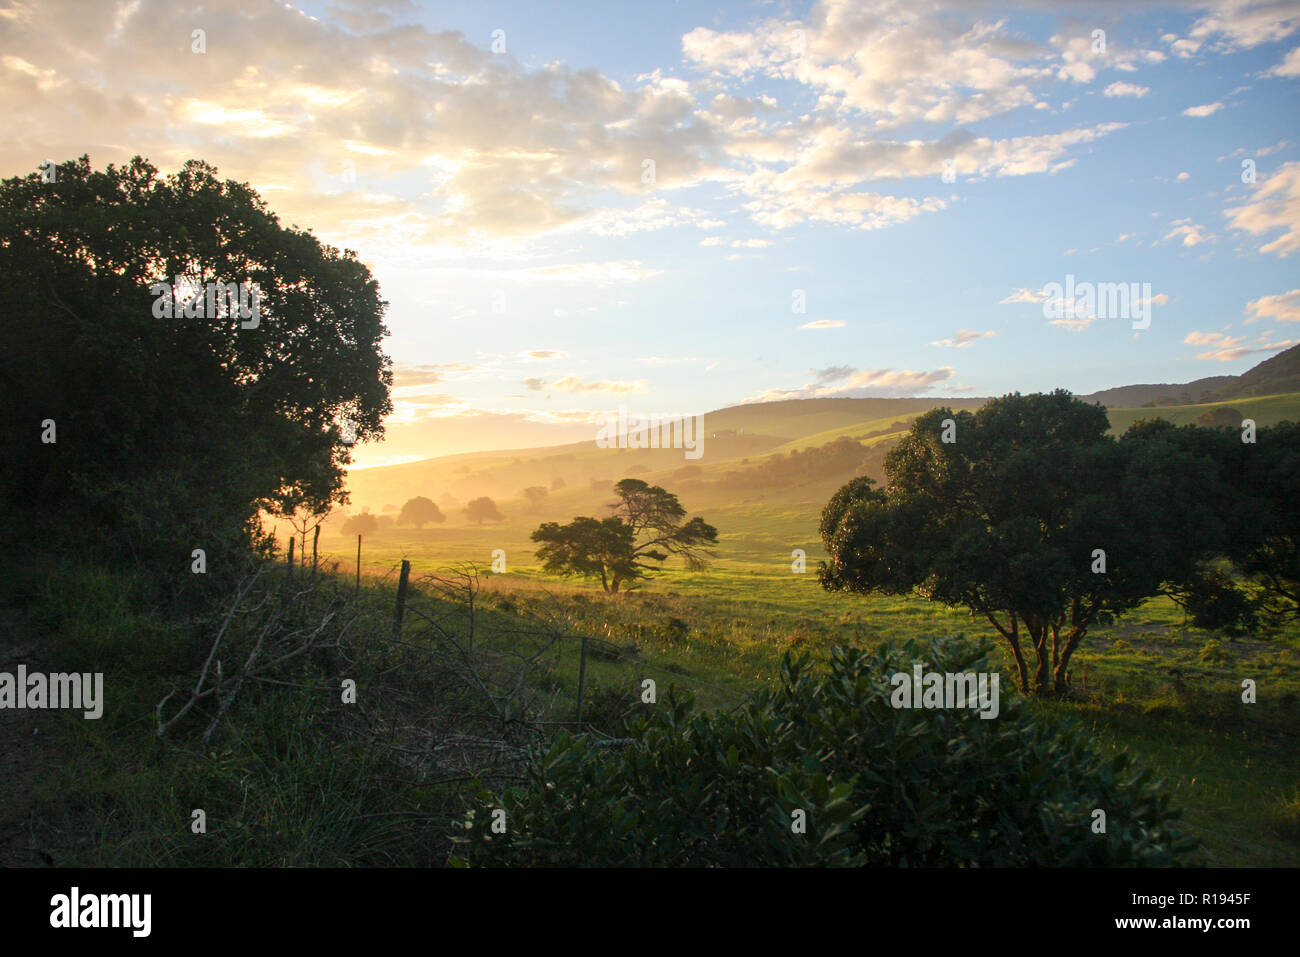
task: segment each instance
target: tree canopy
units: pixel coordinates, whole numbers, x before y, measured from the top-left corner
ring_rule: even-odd
[[[480,525],[485,521],[502,521],[503,517],[493,499],[483,496],[471,500],[463,510],[467,518],[476,524]]]
[[[1190,603],[1200,616],[1238,611],[1202,601],[1216,581],[1208,563],[1226,550],[1243,509],[1224,463],[1197,446],[1214,438],[1207,430],[1177,430],[1163,422],[1137,424],[1119,440],[1109,436],[1107,412],[1058,390],[1050,394],[1010,395],[991,401],[974,413],[943,408],[924,413],[886,459],[887,486],[877,489],[869,478],[858,478],[841,488],[824,508],[820,531],[830,557],[818,574],[825,588],[892,594],[918,593],[932,600],[965,607],[989,621],[1008,644],[1024,691],[1059,693],[1067,688],[1071,658],[1091,626],[1126,612],[1156,594],[1168,594]]]
[[[435,502],[424,496],[417,496],[408,500],[402,507],[397,518],[397,524],[404,525],[414,525],[417,529],[428,523],[444,523],[447,519]]]
[[[343,480],[352,442],[377,438],[390,407],[391,363],[381,350],[384,308],[377,284],[354,253],[323,246],[308,232],[285,227],[247,184],[219,180],[215,169],[194,159],[167,177],[141,158],[96,172],[85,157],[59,165],[52,184],[34,173],[0,182],[0,292],[7,306],[0,327],[0,417],[19,434],[0,461],[0,490],[6,509],[57,517],[52,531],[84,544],[87,529],[96,544],[144,563],[151,557],[170,562],[193,547],[243,540],[261,509],[288,516],[299,508],[319,512],[344,499]],[[211,309],[204,291],[216,283],[241,283],[258,294],[255,320]],[[172,318],[155,315],[160,290],[177,301]]]
[[[717,530],[698,516],[688,519],[676,495],[639,479],[627,478],[614,485],[618,501],[610,506],[616,514],[602,520],[582,516],[565,525],[554,522],[543,523],[531,536],[541,547],[535,552],[547,572],[599,579],[606,592],[616,593],[646,576],[674,554],[683,559],[690,570],[704,569],[713,553],[707,547],[717,542]]]

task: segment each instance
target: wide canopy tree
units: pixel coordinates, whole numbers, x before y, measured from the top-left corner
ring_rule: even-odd
[[[1237,508],[1220,465],[1163,423],[1140,423],[1120,440],[1109,437],[1107,412],[1058,390],[1050,394],[1010,395],[991,401],[976,412],[936,409],[917,417],[910,432],[886,457],[887,486],[877,489],[870,478],[858,478],[841,488],[824,508],[820,531],[830,557],[818,573],[824,588],[901,595],[916,593],[985,618],[1003,638],[1016,664],[1021,690],[1042,694],[1066,691],[1071,659],[1091,627],[1135,607],[1156,594],[1171,594],[1184,600],[1202,594],[1209,580],[1208,562],[1222,551]]]
[[[95,172],[86,156],[58,165],[53,183],[36,173],[0,182],[0,293],[7,305],[0,326],[0,417],[12,434],[0,466],[0,494],[9,513],[27,516],[47,533],[129,555],[139,564],[154,556],[169,564],[192,547],[240,547],[260,512],[322,511],[344,499],[343,482],[353,442],[377,438],[390,407],[391,362],[381,349],[384,309],[377,284],[353,252],[336,250],[296,227],[286,228],[247,184],[218,179],[216,169],[194,159],[164,178],[143,158]],[[255,320],[207,308],[202,292],[212,283],[242,283],[259,293]],[[200,296],[168,318],[155,314],[162,283],[177,300]],[[54,442],[41,439],[52,421]]]
[[[673,555],[680,557],[692,571],[704,568],[712,554],[708,546],[717,543],[717,530],[698,516],[688,519],[676,495],[638,479],[626,478],[614,485],[618,501],[609,506],[616,514],[602,520],[582,516],[565,525],[548,521],[535,530],[531,538],[542,546],[535,552],[547,572],[598,578],[606,592],[615,593],[643,578]]]

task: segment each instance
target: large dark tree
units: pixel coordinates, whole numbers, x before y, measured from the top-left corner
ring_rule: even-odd
[[[166,178],[140,157],[125,166],[93,171],[86,156],[60,165],[51,184],[35,173],[0,182],[0,296],[6,304],[0,327],[0,416],[8,436],[0,463],[0,496],[9,515],[24,514],[49,538],[94,544],[141,562],[157,557],[169,566],[193,547],[240,546],[261,510],[287,515],[299,509],[319,512],[344,499],[342,488],[351,441],[378,437],[390,408],[391,363],[381,350],[384,304],[369,271],[351,253],[323,246],[308,232],[282,226],[249,185],[219,180],[213,167],[194,160]],[[183,293],[214,283],[245,283],[260,290],[256,320],[200,308],[156,317],[157,286],[179,277]],[[40,441],[45,421],[54,422],[55,443]]]
[[[1070,662],[1091,626],[1132,609],[1156,594],[1172,594],[1185,602],[1202,596],[1211,578],[1207,563],[1223,550],[1236,507],[1221,465],[1165,423],[1139,423],[1119,441],[1109,436],[1106,411],[1059,390],[1048,395],[1011,395],[991,401],[974,413],[935,409],[917,418],[910,432],[886,458],[887,487],[877,489],[869,478],[855,479],[836,493],[822,512],[821,533],[831,559],[819,571],[825,588],[901,595],[914,593],[953,606],[962,605],[989,622],[1007,643],[1025,692],[1060,693],[1067,689]]]
[[[707,547],[717,542],[717,530],[698,516],[688,519],[676,495],[642,480],[627,478],[614,485],[618,501],[611,506],[616,515],[602,520],[582,516],[563,526],[553,522],[543,523],[531,537],[543,546],[535,552],[547,572],[599,578],[606,592],[616,593],[657,569],[672,555],[680,556],[691,570],[703,569],[712,553]]]
[[[1300,423],[1287,422],[1258,430],[1254,442],[1243,442],[1240,428],[1217,430],[1196,440],[1201,454],[1214,457],[1223,467],[1233,485],[1235,512],[1229,528],[1229,553],[1245,583],[1223,583],[1228,599],[1238,603],[1247,594],[1258,617],[1277,627],[1300,619]]]

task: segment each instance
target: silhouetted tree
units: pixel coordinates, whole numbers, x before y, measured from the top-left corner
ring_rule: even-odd
[[[823,511],[820,531],[830,557],[818,575],[825,588],[921,596],[950,605],[963,605],[988,620],[1006,641],[1017,666],[1021,689],[1043,695],[1067,689],[1070,661],[1090,628],[1161,593],[1196,600],[1214,585],[1206,567],[1228,544],[1227,527],[1239,512],[1223,470],[1212,456],[1201,454],[1167,422],[1138,422],[1119,441],[1108,435],[1107,412],[1058,390],[1049,395],[1011,395],[991,401],[974,413],[943,408],[924,413],[884,461],[889,486],[877,489],[870,478],[855,478],[834,495]],[[1205,605],[1200,612],[1221,615],[1233,608]]]
[[[442,523],[446,521],[446,517],[435,503],[429,498],[422,496],[418,496],[408,500],[403,506],[397,519],[397,525],[413,525],[418,529],[422,529],[423,525],[429,523]]]
[[[220,179],[215,168],[194,159],[166,178],[142,158],[95,172],[84,157],[60,164],[52,184],[34,173],[0,182],[0,295],[6,306],[0,334],[0,420],[30,430],[31,441],[9,443],[0,461],[0,509],[26,511],[43,524],[43,541],[58,538],[128,556],[136,565],[153,560],[171,564],[197,544],[213,550],[220,541],[239,548],[258,527],[258,513],[322,512],[346,500],[343,484],[351,446],[344,436],[345,419],[357,441],[378,437],[390,408],[391,362],[382,352],[384,303],[375,280],[354,254],[327,247],[303,229],[284,227],[249,185]],[[218,281],[259,289],[256,318],[232,313],[205,291]],[[38,440],[42,421],[55,422],[56,442]]]
[[[469,520],[481,525],[485,521],[502,521],[503,517],[499,511],[494,501],[489,497],[483,496],[470,501],[463,511]]]

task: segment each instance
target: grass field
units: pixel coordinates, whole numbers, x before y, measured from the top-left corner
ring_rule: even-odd
[[[510,597],[513,607],[547,600],[569,609],[576,631],[639,646],[640,662],[592,662],[587,680],[631,691],[645,676],[692,690],[705,705],[731,705],[747,690],[774,679],[781,655],[789,648],[823,653],[835,643],[860,644],[957,634],[993,641],[997,636],[986,621],[919,599],[827,594],[816,582],[816,563],[823,555],[816,533],[817,510],[813,505],[738,506],[703,511],[721,535],[717,561],[699,574],[669,568],[638,592],[607,597],[593,584],[568,582],[538,573],[527,536],[536,521],[505,522],[498,526],[453,526],[424,531],[394,530],[365,540],[365,574],[388,574],[404,558],[412,561],[413,577],[451,563],[469,561],[489,567],[493,548],[506,551],[508,573],[491,577],[491,592]],[[1186,626],[1182,611],[1167,599],[1155,599],[1112,625],[1091,632],[1073,667],[1076,701],[1035,704],[1063,720],[1081,721],[1104,748],[1129,748],[1167,779],[1206,850],[1205,862],[1216,865],[1294,865],[1300,862],[1300,645],[1296,634],[1238,641]],[[569,695],[576,689],[577,650],[571,647],[556,670]],[[1259,703],[1243,705],[1241,682],[1249,677],[1258,683]],[[321,539],[337,555],[356,540],[336,536]],[[806,572],[792,572],[792,548],[806,550]],[[1013,675],[1015,670],[1007,655],[1001,663]]]

